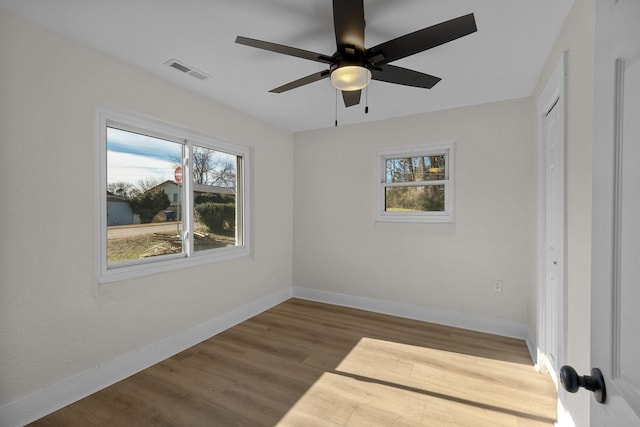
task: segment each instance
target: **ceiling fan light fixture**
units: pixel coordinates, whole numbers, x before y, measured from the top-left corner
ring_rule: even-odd
[[[351,91],[360,90],[366,87],[371,82],[371,71],[365,67],[354,65],[344,66],[334,69],[331,74],[331,84],[337,89],[343,91]]]

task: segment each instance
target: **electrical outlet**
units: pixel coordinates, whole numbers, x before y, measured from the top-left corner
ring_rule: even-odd
[[[493,283],[493,290],[496,292],[502,292],[502,285],[503,285],[501,280],[495,280]]]

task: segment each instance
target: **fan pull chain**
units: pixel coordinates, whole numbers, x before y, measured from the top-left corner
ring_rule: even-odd
[[[338,123],[337,111],[338,107],[338,91],[336,88],[335,93],[335,118],[334,127],[337,127]]]
[[[365,114],[368,114],[369,109],[368,104],[368,98],[369,86],[367,86],[365,90]]]

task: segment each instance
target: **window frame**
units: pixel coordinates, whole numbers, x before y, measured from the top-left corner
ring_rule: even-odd
[[[96,107],[97,151],[97,200],[96,205],[99,213],[98,230],[96,242],[98,281],[102,283],[132,278],[210,263],[214,263],[251,255],[251,245],[250,189],[251,151],[249,147],[220,140],[185,128],[143,115],[123,111],[110,107],[100,105]],[[183,183],[182,187],[183,249],[181,253],[164,255],[109,265],[107,260],[107,126],[183,144]],[[236,223],[238,243],[236,246],[212,249],[195,252],[193,244],[193,187],[191,157],[192,149],[194,145],[219,151],[241,157],[236,174],[237,178],[236,205],[237,218]]]
[[[455,160],[455,143],[448,144],[428,145],[416,147],[381,150],[376,153],[376,221],[385,222],[430,223],[454,223],[454,194]],[[445,202],[444,211],[418,212],[390,212],[385,210],[386,189],[401,186],[433,186],[436,185],[444,185],[444,194]],[[446,180],[391,183],[386,182],[386,161],[390,159],[441,155],[445,154],[445,167],[449,176]]]

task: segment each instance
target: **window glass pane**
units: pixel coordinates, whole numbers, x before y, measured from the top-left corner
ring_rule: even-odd
[[[174,169],[183,162],[183,145],[178,143],[123,130],[107,126],[107,265],[127,261],[183,252],[181,212],[180,205],[182,186],[174,181]]]
[[[194,242],[194,251],[198,251],[238,245],[242,244],[238,230],[238,219],[237,186],[238,165],[242,157],[198,146],[193,146],[193,164]]]
[[[385,164],[385,182],[389,183],[404,182],[419,182],[441,180],[446,180],[448,172],[446,170],[446,154],[439,154],[424,156],[386,159]]]
[[[385,211],[390,212],[443,212],[445,209],[445,185],[426,185],[424,186],[415,186],[387,187],[385,190]]]

